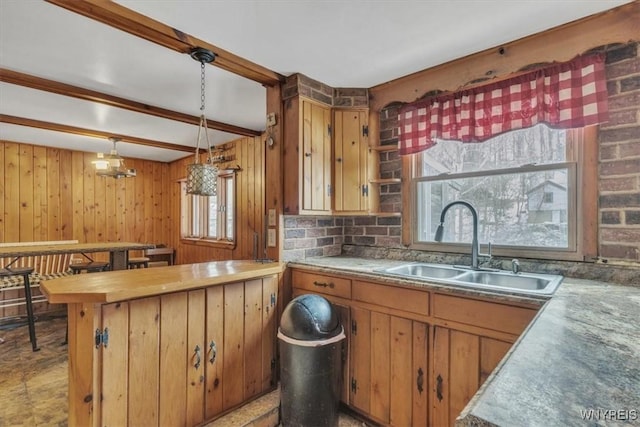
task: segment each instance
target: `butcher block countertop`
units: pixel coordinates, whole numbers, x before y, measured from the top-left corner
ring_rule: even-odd
[[[74,275],[42,282],[41,288],[50,303],[108,303],[200,288],[214,285],[247,280],[284,272],[286,264],[278,262],[262,263],[250,260],[239,260],[235,261],[221,261],[169,266]]]

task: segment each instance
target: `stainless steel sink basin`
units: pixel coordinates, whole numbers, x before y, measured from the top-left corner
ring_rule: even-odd
[[[428,280],[438,283],[442,283],[472,288],[535,294],[549,295],[553,294],[564,276],[532,273],[514,273],[507,271],[495,270],[491,271],[466,269],[459,266],[419,263],[410,263],[394,267],[378,270],[382,273],[396,275],[423,280]]]
[[[415,276],[427,278],[451,278],[459,275],[465,272],[465,270],[455,268],[450,266],[446,266],[430,264],[423,264],[418,263],[414,264],[407,264],[395,267],[392,267],[384,270],[385,273],[396,274],[404,276]]]
[[[554,277],[560,276],[542,277],[536,275],[523,273],[515,274],[508,272],[493,272],[471,271],[456,277],[457,281],[468,282],[473,284],[531,291],[543,291],[554,281]]]

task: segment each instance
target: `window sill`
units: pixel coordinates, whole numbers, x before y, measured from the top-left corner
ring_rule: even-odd
[[[544,248],[508,247],[495,247],[491,248],[493,257],[516,258],[526,258],[544,260],[571,261],[585,261],[585,256],[578,251],[570,249]],[[410,250],[420,250],[430,252],[435,252],[456,254],[463,255],[470,255],[471,249],[471,244],[435,243],[430,244],[424,243],[415,243],[408,246]],[[480,251],[484,255],[487,250],[487,246],[482,243]],[[487,259],[482,256],[481,259]]]
[[[181,243],[186,245],[201,246],[220,248],[228,249],[230,250],[235,248],[235,242],[224,240],[217,240],[198,238],[181,238]]]

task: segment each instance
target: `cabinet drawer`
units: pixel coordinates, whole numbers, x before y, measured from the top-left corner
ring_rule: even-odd
[[[429,315],[429,292],[415,289],[411,289],[364,282],[354,281],[353,286],[353,299],[386,307],[416,313],[422,315]]]
[[[537,310],[484,301],[475,300],[466,298],[439,294],[435,294],[433,308],[435,317],[442,319],[454,321],[485,328],[517,335],[521,334],[536,314]]]
[[[309,291],[346,298],[351,298],[351,280],[332,276],[309,272],[294,270],[292,273],[292,287],[302,289]]]

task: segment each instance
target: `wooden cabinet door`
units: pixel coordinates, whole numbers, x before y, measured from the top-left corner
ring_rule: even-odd
[[[210,419],[223,412],[223,395],[222,393],[223,367],[225,355],[224,336],[224,286],[214,286],[206,289],[206,344],[205,379],[206,383],[205,404],[205,419]]]
[[[205,338],[206,298],[204,289],[201,289],[188,292],[188,304],[187,347],[187,351],[188,359],[186,368],[187,372],[187,381],[186,385],[187,393],[187,410],[186,425],[190,426],[199,424],[204,421],[205,372],[205,363],[206,351],[204,339]]]
[[[348,306],[339,304],[332,302],[334,308],[338,311],[340,320],[343,327],[346,338],[342,342],[343,347],[342,362],[342,371],[343,375],[342,377],[341,400],[344,404],[349,405],[350,383],[350,379],[351,375],[350,370],[350,363],[348,355],[350,354],[351,330],[351,318],[350,309]]]
[[[321,212],[331,210],[331,191],[332,187],[331,172],[331,108],[303,99],[301,103],[302,137],[300,152],[302,159],[302,169],[301,173],[302,191],[301,210]]]
[[[262,314],[262,389],[263,392],[275,387],[277,382],[276,358],[277,350],[277,329],[279,320],[277,310],[277,305],[279,296],[278,291],[278,276],[275,275],[270,277],[266,277],[262,279],[262,295],[263,297]]]
[[[370,152],[368,144],[368,112],[364,110],[334,110],[334,130],[333,134],[334,144],[334,180],[335,184],[334,201],[334,210],[338,212],[364,212],[368,210],[368,168]]]
[[[224,378],[222,382],[223,396],[223,405],[224,411],[239,404],[243,401],[244,385],[243,365],[244,355],[244,282],[224,285],[224,355],[223,368]]]
[[[425,426],[427,421],[428,383],[427,365],[428,357],[428,325],[400,317],[355,307],[351,307],[351,313],[353,325],[350,339],[352,383],[350,392],[350,404],[379,422],[396,426]]]
[[[454,425],[456,418],[509,349],[511,344],[506,342],[465,332],[458,331],[442,327],[435,327],[433,341],[433,368],[431,385],[433,407],[432,414],[432,426]]]

